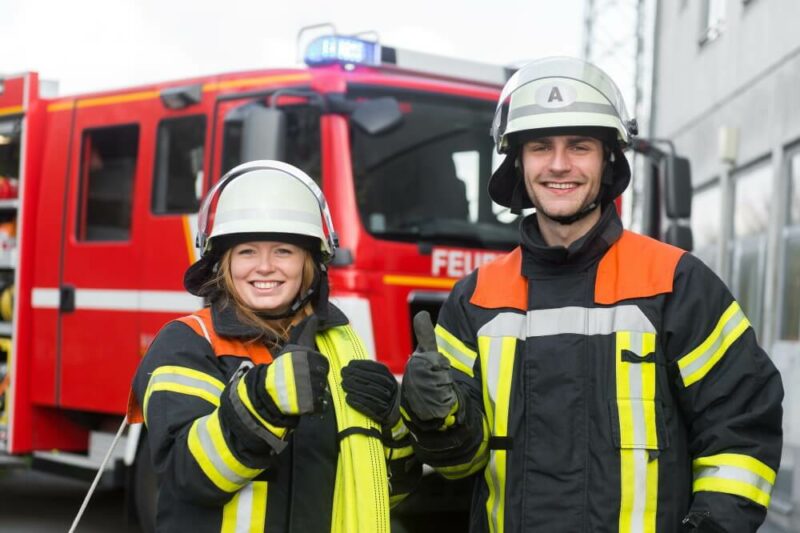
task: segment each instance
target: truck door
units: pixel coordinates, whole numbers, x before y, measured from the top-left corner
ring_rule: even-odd
[[[147,115],[146,103],[134,102],[123,106],[90,101],[78,102],[74,125],[68,188],[65,197],[59,304],[59,350],[56,361],[56,404],[66,408],[110,413],[124,410],[129,380],[138,362],[139,344],[138,310],[140,306],[140,257],[143,244],[137,212],[142,207],[136,196],[150,165],[143,162],[143,116]]]

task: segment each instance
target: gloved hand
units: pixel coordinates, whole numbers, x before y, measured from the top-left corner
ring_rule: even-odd
[[[316,316],[311,316],[296,327],[289,342],[270,364],[257,365],[244,376],[249,391],[258,391],[254,396],[259,399],[257,408],[269,422],[284,427],[295,427],[299,415],[321,412],[324,404],[329,364],[326,358],[314,348],[318,320]]]
[[[391,428],[397,423],[400,417],[400,396],[397,380],[385,364],[371,360],[352,360],[342,370],[342,388],[344,389],[346,402],[352,407],[381,425]]]
[[[434,330],[428,311],[421,311],[414,316],[413,324],[418,343],[418,347],[407,363],[401,388],[401,409],[404,419],[413,426],[425,431],[447,428],[455,422],[455,415],[458,410],[458,392],[450,373],[450,363],[437,349]]]

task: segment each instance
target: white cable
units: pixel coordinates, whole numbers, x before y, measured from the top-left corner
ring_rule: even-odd
[[[125,417],[122,422],[116,435],[100,466],[92,484],[87,493],[83,501],[82,505],[75,518],[69,531],[69,533],[74,533],[79,522],[87,506],[104,470],[104,469],[124,430],[127,425],[127,417]]]

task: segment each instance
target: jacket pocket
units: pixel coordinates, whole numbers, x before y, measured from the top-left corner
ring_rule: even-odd
[[[667,436],[663,405],[656,395],[657,369],[655,358],[655,333],[630,332],[625,331],[615,333],[615,379],[616,391],[615,398],[609,401],[612,438],[614,445],[620,449],[664,450],[668,447]]]

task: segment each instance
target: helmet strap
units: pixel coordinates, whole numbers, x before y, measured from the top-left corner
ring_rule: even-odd
[[[273,320],[291,317],[301,310],[319,291],[321,286],[321,275],[319,271],[315,271],[314,277],[310,286],[303,294],[298,296],[286,311],[281,313],[271,314],[260,312],[257,314],[262,318],[269,320]],[[321,264],[320,268],[326,276],[325,266]]]

